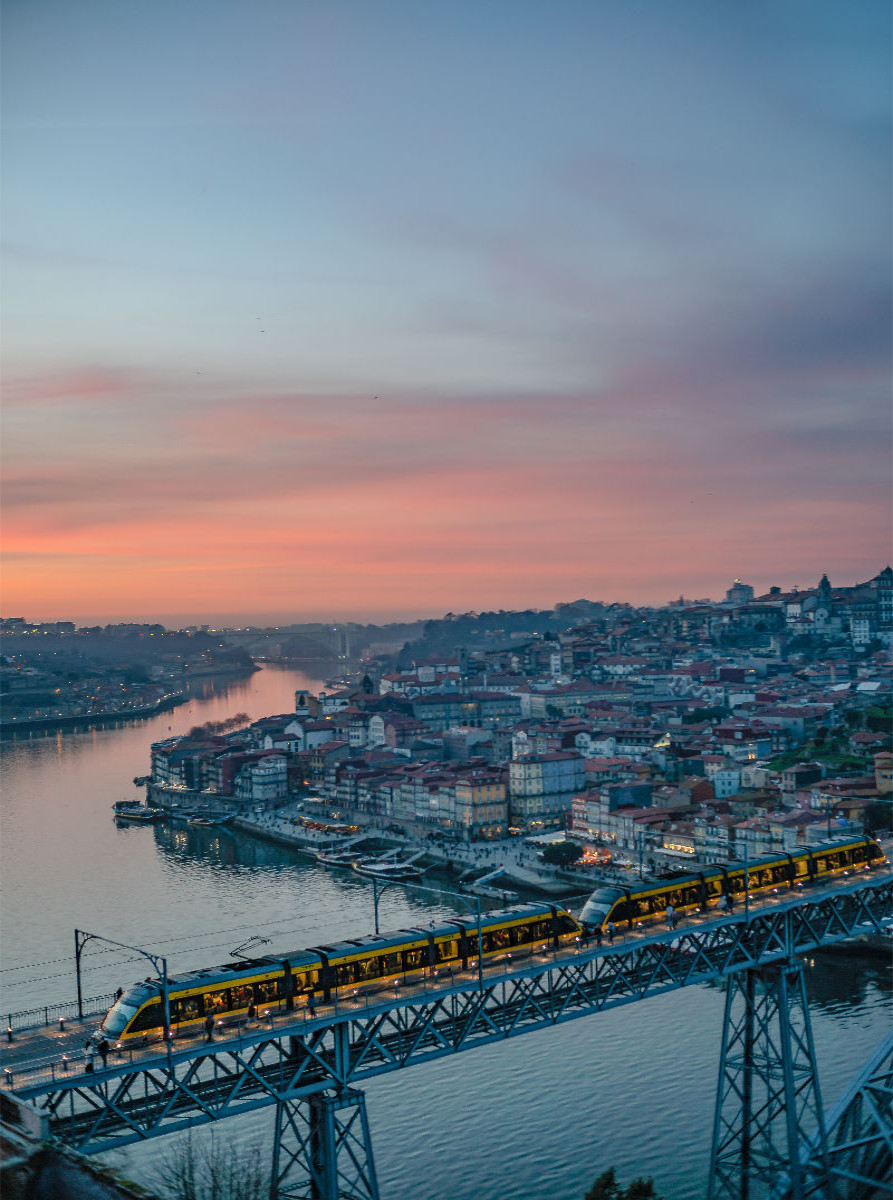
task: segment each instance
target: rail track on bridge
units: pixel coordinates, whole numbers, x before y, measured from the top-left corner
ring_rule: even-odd
[[[271,1018],[268,1027],[241,1028],[236,1036],[188,1046],[150,1047],[93,1074],[59,1074],[55,1067],[19,1064],[2,1091],[27,1104],[43,1118],[50,1134],[86,1153],[103,1151],[270,1105],[307,1099],[333,1090],[343,1095],[367,1078],[500,1041],[682,988],[781,963],[864,932],[884,933],[893,902],[893,873],[885,871],[838,884],[820,895],[797,893],[746,915],[711,917],[672,932],[643,933],[620,944],[542,955],[519,965],[507,961],[487,970],[481,989],[476,975],[396,989],[393,996],[342,998],[308,1018],[306,1011]]]

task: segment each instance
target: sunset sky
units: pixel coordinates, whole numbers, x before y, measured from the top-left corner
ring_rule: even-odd
[[[890,19],[888,0],[750,0],[743,4],[677,0],[352,0],[154,0],[9,0],[3,26],[3,614],[36,620],[214,622],[411,618],[474,609],[545,607],[578,598],[660,604],[680,595],[720,598],[736,575],[756,587],[852,583],[875,575],[890,559],[891,176]]]

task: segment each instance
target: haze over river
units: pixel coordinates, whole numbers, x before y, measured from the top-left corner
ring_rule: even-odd
[[[168,956],[170,973],[223,961],[252,934],[269,938],[268,952],[369,932],[373,925],[371,884],[343,873],[329,873],[289,851],[240,835],[192,827],[118,826],[111,815],[114,801],[138,796],[131,779],[148,773],[150,743],[244,711],[253,718],[292,711],[296,687],[320,688],[320,677],[268,666],[246,681],[206,686],[206,695],[156,718],[115,728],[25,736],[3,742],[2,879],[2,1005],[6,1013],[75,997],[74,932],[75,927]],[[705,1194],[723,1008],[720,989],[697,987],[370,1081],[364,1085],[382,1200],[581,1200],[596,1175],[612,1164],[624,1184],[637,1174],[651,1174],[664,1200],[700,1200]],[[825,1105],[833,1100],[890,1028],[891,974],[883,959],[826,958],[810,966],[811,1011]],[[150,973],[146,960],[93,943],[85,954],[84,996],[101,995]],[[450,899],[392,889],[381,898],[382,929],[414,925],[450,910]],[[168,1138],[112,1156],[134,1177],[151,1187],[158,1156],[170,1150]],[[222,1124],[223,1141],[269,1143],[272,1116],[268,1111]]]

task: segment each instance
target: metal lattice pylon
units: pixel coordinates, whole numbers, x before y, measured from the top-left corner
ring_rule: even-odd
[[[791,1200],[802,1200],[807,1179],[813,1186],[819,1178],[827,1178],[827,1146],[802,962],[787,963],[736,973],[728,977],[721,1058],[711,1154],[708,1200],[761,1200],[783,1174],[788,1177]],[[803,1154],[812,1141],[812,1155]]]
[[[277,1102],[270,1200],[380,1200],[363,1093],[359,1089],[343,1088],[333,1093],[316,1093],[298,1100],[281,1099]]]
[[[887,1037],[873,1057],[863,1067],[844,1095],[826,1116],[830,1188],[808,1191],[809,1197],[829,1196],[837,1200],[888,1200],[893,1193],[893,1033]],[[791,1192],[785,1191],[782,1195],[787,1200]]]

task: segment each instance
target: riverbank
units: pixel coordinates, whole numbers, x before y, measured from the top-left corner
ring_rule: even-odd
[[[55,730],[74,730],[80,727],[86,728],[119,723],[125,721],[150,718],[173,709],[189,700],[189,693],[171,693],[153,704],[130,708],[73,714],[64,716],[0,720],[0,736],[18,732],[49,732]]]
[[[111,727],[135,720],[146,720],[177,708],[195,699],[192,689],[192,684],[205,684],[212,680],[223,683],[235,683],[248,679],[261,668],[254,663],[249,670],[235,672],[214,668],[202,669],[184,676],[185,688],[181,691],[169,693],[154,703],[124,708],[55,716],[12,718],[0,719],[0,737],[21,732],[45,733],[59,730],[73,732],[85,729]]]
[[[500,872],[492,880],[492,891],[497,894],[515,887],[547,896],[559,898],[591,891],[597,886],[598,879],[581,872],[568,872],[540,863],[533,848],[514,838],[501,843],[444,845],[423,840],[368,822],[361,825],[361,834],[383,846],[385,851],[399,849],[407,856],[420,856],[416,861],[424,870],[436,870],[452,877],[467,890],[471,890],[476,876]],[[274,811],[237,817],[229,824],[229,828],[301,852],[314,859],[320,850],[336,845],[342,838],[307,828],[301,821],[301,801]]]

